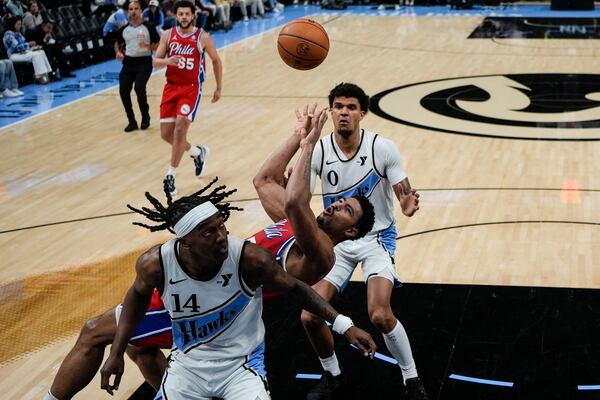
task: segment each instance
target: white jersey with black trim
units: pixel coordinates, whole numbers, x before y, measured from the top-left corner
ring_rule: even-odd
[[[263,342],[265,329],[262,319],[262,297],[260,291],[256,294],[247,287],[240,274],[240,259],[245,243],[242,239],[229,236],[228,241],[228,256],[218,273],[209,281],[194,280],[181,269],[178,239],[173,239],[160,246],[160,252],[165,284],[161,298],[172,319],[172,326],[174,347],[193,359],[214,360],[247,356]]]
[[[399,152],[395,143],[372,132],[361,130],[361,141],[357,152],[351,157],[347,159],[337,144],[333,133],[322,138],[315,147],[311,164],[312,175],[311,187],[314,191],[315,176],[321,177],[324,207],[328,207],[332,203],[340,199],[358,195],[363,195],[369,198],[375,209],[375,222],[372,233],[387,230],[395,230],[394,205],[395,195],[392,186],[398,183],[406,178]]]

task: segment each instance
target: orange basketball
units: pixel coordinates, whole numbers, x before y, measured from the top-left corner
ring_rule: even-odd
[[[279,34],[277,45],[280,56],[285,63],[291,67],[300,70],[307,70],[312,69],[321,64],[328,54],[329,46],[329,40],[326,30],[317,22],[306,18],[302,18],[290,22],[283,27]]]

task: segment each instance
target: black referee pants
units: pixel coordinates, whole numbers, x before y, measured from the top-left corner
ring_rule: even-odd
[[[131,99],[131,91],[134,86],[138,103],[142,117],[142,121],[146,120],[149,121],[149,109],[146,92],[146,85],[152,73],[152,59],[150,56],[146,57],[125,57],[123,61],[122,69],[119,76],[120,90],[120,95],[129,123],[136,122]]]

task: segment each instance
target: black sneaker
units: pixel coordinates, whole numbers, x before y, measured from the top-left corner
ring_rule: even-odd
[[[150,125],[150,116],[145,116],[147,117],[143,117],[140,126],[141,130],[143,130],[147,129]]]
[[[175,180],[173,176],[174,175],[167,175],[164,180],[163,183],[169,192],[171,196],[175,196],[177,194],[177,190],[175,186]]]
[[[406,379],[405,383],[407,391],[407,400],[429,400],[424,388],[423,384],[418,376],[414,378]]]
[[[206,169],[206,163],[207,159],[210,154],[210,149],[205,146],[196,146],[200,151],[200,155],[193,157],[195,165],[195,175],[198,179],[203,176],[203,173]]]
[[[137,122],[131,122],[124,128],[124,132],[130,132],[138,129],[138,127]]]
[[[333,394],[337,391],[343,386],[342,375],[334,377],[329,371],[324,371],[320,381],[313,389],[308,392],[306,396],[306,400],[327,400],[332,399]]]

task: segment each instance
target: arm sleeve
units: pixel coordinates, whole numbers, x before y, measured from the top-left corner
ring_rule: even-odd
[[[398,149],[395,143],[388,139],[377,137],[374,146],[374,160],[377,170],[385,176],[392,185],[399,183],[407,177],[403,167],[403,163]]]
[[[312,157],[311,162],[311,178],[310,187],[311,193],[314,193],[316,184],[316,176],[320,176],[322,163],[323,163],[323,151],[321,141],[319,141],[315,147]]]

